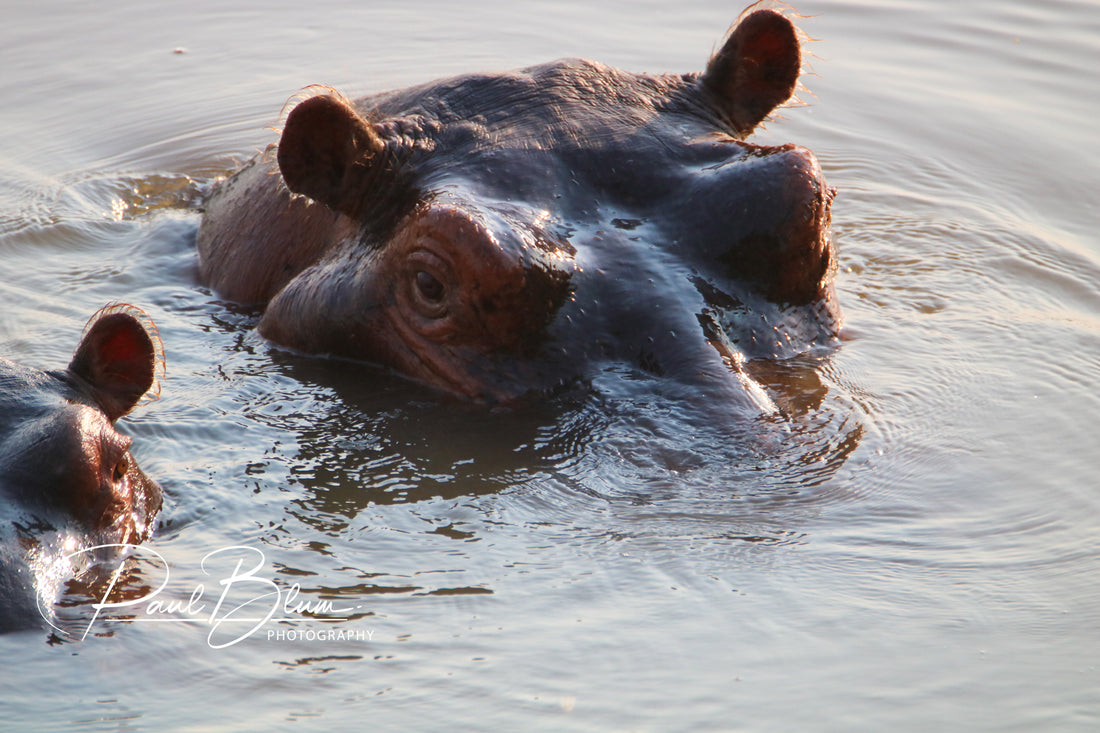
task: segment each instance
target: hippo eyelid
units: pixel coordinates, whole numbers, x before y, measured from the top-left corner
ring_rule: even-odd
[[[133,444],[132,438],[113,431],[104,431],[100,438],[99,459],[101,471],[115,482],[119,481],[128,471],[133,461],[130,451]],[[122,477],[118,476],[121,469]]]

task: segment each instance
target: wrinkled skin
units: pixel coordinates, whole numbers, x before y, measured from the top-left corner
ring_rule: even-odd
[[[290,111],[280,140],[217,188],[208,200],[197,240],[201,278],[225,298],[266,306],[258,328],[268,340],[303,351],[370,360],[463,398],[494,403],[589,378],[606,363],[620,363],[750,410],[770,410],[773,403],[742,370],[746,357],[786,356],[835,338],[839,319],[833,288],[835,256],[828,232],[832,194],[811,151],[791,145],[764,147],[743,141],[775,107],[792,97],[802,62],[797,30],[777,11],[748,9],[702,73],[654,76],[629,73],[586,60],[563,60],[510,73],[462,76],[349,102],[332,92],[305,99]]]
[[[140,470],[130,453],[132,440],[116,431],[113,423],[131,410],[153,384],[158,353],[153,337],[131,311],[117,306],[101,311],[89,326],[67,369],[49,372],[0,359],[0,631],[33,626],[44,621],[35,606],[37,594],[48,594],[39,572],[61,560],[61,554],[103,544],[143,542],[163,501],[160,486]]]

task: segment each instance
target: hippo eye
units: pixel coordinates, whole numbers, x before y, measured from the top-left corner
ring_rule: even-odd
[[[431,303],[438,303],[443,300],[445,290],[443,284],[433,275],[423,270],[418,270],[415,276],[416,286],[421,296],[427,301]]]
[[[398,289],[399,296],[409,311],[409,315],[415,317],[418,323],[439,325],[447,320],[453,300],[452,289],[459,287],[452,264],[435,252],[425,247],[409,253],[401,277],[401,285]],[[438,246],[432,241],[432,246]]]
[[[115,465],[113,474],[113,478],[116,483],[121,482],[126,476],[131,466],[129,454],[123,456]]]

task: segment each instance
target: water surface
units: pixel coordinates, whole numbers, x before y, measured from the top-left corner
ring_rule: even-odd
[[[253,730],[372,727],[420,730],[1095,730],[1100,724],[1100,515],[1096,423],[1100,410],[1100,291],[1095,120],[1100,116],[1100,6],[1086,2],[823,2],[800,6],[814,59],[802,99],[759,137],[813,148],[838,196],[833,211],[845,339],[834,352],[757,366],[763,382],[786,400],[784,416],[732,427],[709,425],[659,391],[609,372],[588,392],[504,413],[458,407],[371,369],[286,354],[253,333],[255,314],[223,302],[196,283],[193,240],[202,188],[272,140],[284,101],[309,84],[326,83],[354,95],[474,70],[504,69],[579,55],[639,71],[697,71],[739,9],[724,3],[296,3],[50,4],[9,4],[0,38],[3,137],[0,141],[0,347],[6,357],[50,368],[66,364],[85,318],[105,302],[124,299],[149,310],[169,352],[163,397],[124,420],[143,467],[169,495],[152,549],[172,572],[164,597],[185,600],[200,583],[212,605],[219,576],[203,572],[206,554],[236,544],[264,553],[261,577],[347,610],[336,621],[283,613],[246,640],[220,649],[208,623],[153,622],[145,611],[106,613],[83,641],[43,631],[1,636],[3,721],[12,730]],[[132,598],[152,591],[164,577],[152,554],[134,557],[123,583]],[[92,589],[71,588],[66,615],[76,629],[87,628]]]

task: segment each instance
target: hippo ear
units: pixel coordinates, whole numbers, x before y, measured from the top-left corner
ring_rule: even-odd
[[[154,383],[158,349],[146,328],[132,312],[109,307],[97,314],[89,324],[69,366],[69,371],[91,387],[94,398],[112,422],[129,412]]]
[[[355,216],[359,207],[358,200],[364,193],[355,180],[374,156],[385,147],[377,132],[348,103],[336,97],[324,95],[309,98],[294,107],[288,115],[278,147],[277,160],[287,187],[293,192],[305,195],[339,212]]]
[[[790,98],[796,86],[801,66],[801,55],[797,31],[791,22],[779,12],[762,8],[743,16],[731,30],[721,50],[711,58],[702,77],[703,84],[722,99],[739,133],[746,136],[777,106]]]

